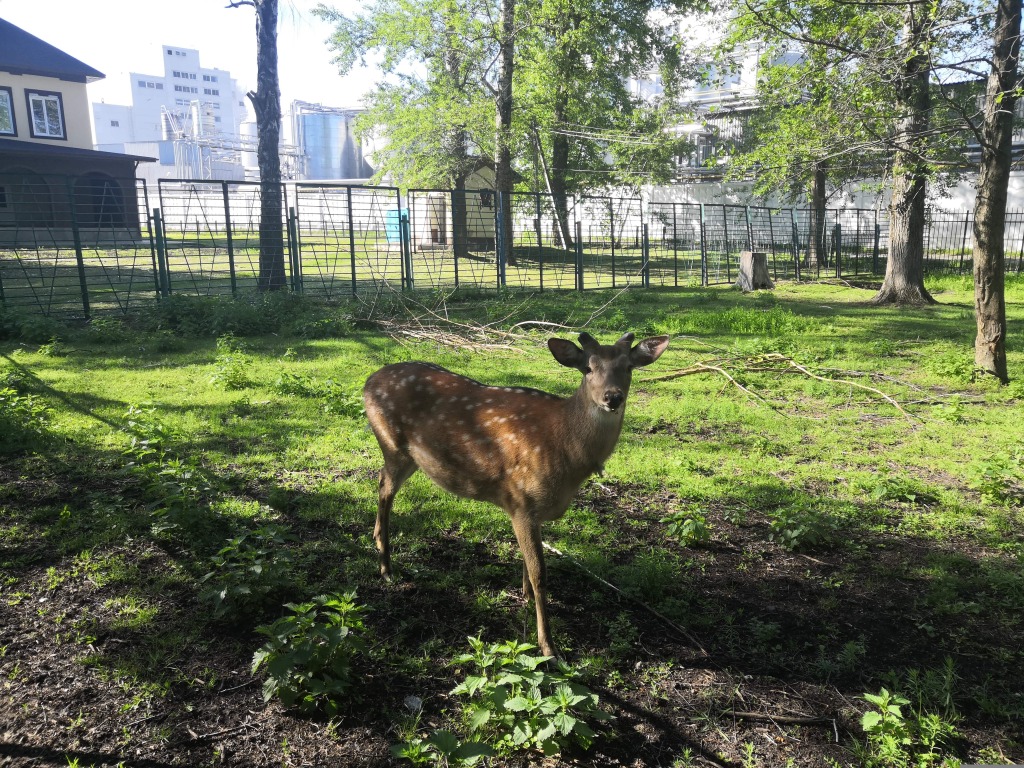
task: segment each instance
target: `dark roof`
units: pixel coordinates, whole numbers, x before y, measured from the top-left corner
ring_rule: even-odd
[[[155,162],[157,158],[74,147],[58,144],[31,142],[12,139],[0,139],[0,156],[59,158],[110,160],[115,159],[125,159],[143,162]]]
[[[55,47],[5,20],[0,17],[0,70],[19,75],[35,75],[56,78],[67,81],[88,83],[105,77],[102,73]]]

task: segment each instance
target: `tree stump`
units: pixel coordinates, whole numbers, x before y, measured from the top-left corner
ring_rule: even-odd
[[[741,291],[746,292],[762,289],[773,289],[774,285],[768,273],[767,253],[761,252],[742,251],[740,255],[739,272],[736,285]]]

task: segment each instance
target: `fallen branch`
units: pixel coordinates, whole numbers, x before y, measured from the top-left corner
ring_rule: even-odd
[[[787,724],[813,725],[833,723],[835,718],[826,716],[782,715],[767,713],[727,710],[720,714],[738,719]]]
[[[546,542],[543,542],[543,547],[554,555],[564,558],[594,580],[612,590],[616,593],[644,609],[659,619],[697,649],[703,657],[708,658],[711,656],[694,637],[684,629],[649,605],[625,592],[610,582],[596,574],[570,555],[564,553]]]
[[[750,397],[759,401],[774,409],[770,402],[741,384],[728,372],[727,367],[738,373],[769,373],[782,374],[795,372],[812,379],[828,383],[842,384],[870,392],[880,397],[901,413],[912,424],[917,420],[910,414],[892,397],[876,388],[846,379],[824,377],[812,372],[806,367],[779,353],[770,353],[753,357],[737,358],[720,358],[696,363],[686,368],[653,377],[645,378],[644,382],[664,381],[709,372],[718,373]],[[871,374],[852,372],[846,375],[870,376]]]

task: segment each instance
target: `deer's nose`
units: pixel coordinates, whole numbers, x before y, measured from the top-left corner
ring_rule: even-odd
[[[603,398],[605,404],[609,409],[614,411],[620,407],[624,401],[625,397],[624,393],[620,390],[616,389],[617,390],[608,390],[604,393]]]

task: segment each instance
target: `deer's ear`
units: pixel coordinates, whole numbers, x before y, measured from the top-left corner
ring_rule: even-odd
[[[582,350],[570,341],[557,338],[552,338],[548,340],[548,346],[554,358],[563,366],[580,369],[585,369],[587,357]]]
[[[658,336],[645,339],[638,343],[630,352],[630,361],[634,367],[640,367],[648,365],[652,363],[658,359],[668,347],[670,336]]]

